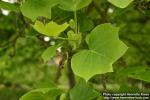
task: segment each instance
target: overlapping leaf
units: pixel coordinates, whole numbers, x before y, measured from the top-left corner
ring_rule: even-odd
[[[133,0],[108,0],[109,2],[116,6],[120,8],[124,8],[128,6]]]
[[[81,9],[87,6],[91,3],[92,0],[60,0],[60,8],[64,10],[71,11],[76,11]]]
[[[70,96],[71,100],[91,100],[99,96],[99,93],[94,90],[89,84],[84,81],[85,80],[80,79],[78,83],[77,83],[73,89],[71,89],[70,94]]]
[[[122,69],[117,72],[117,77],[120,77],[118,78],[123,77],[130,77],[134,79],[138,79],[144,81],[150,82],[150,76],[149,78],[150,73],[150,69],[146,67],[140,66],[136,66],[138,67],[130,67],[123,69]]]
[[[63,91],[57,88],[41,88],[39,89],[33,90],[29,92],[22,96],[19,100],[56,100],[57,96],[61,94],[62,92]]]
[[[0,1],[0,8],[1,8],[12,11],[19,12],[19,7],[17,5],[6,2],[2,1]]]
[[[51,8],[58,4],[59,3],[58,0],[25,0],[25,1],[21,7],[21,12],[22,10],[23,15],[33,20],[34,21],[35,21],[37,17],[42,16],[47,18],[51,18]]]
[[[117,28],[112,25],[108,23],[104,24],[103,24],[96,27],[87,38],[87,42],[89,47],[89,50],[83,50],[73,56],[72,61],[72,68],[75,74],[81,77],[82,77],[87,80],[93,76],[97,74],[103,74],[108,72],[112,72],[113,71],[112,64],[124,54],[127,49],[127,47],[124,43],[119,40],[118,34],[119,28]]]
[[[43,51],[42,57],[45,62],[49,60],[53,57],[54,57],[55,53],[56,55],[56,49],[61,45],[55,45],[53,46],[48,47],[44,52]]]
[[[68,34],[67,32],[68,39],[72,40],[70,41],[69,42],[69,43],[72,47],[74,50],[78,48],[81,42],[82,37],[81,33],[76,34],[72,31],[68,31]]]
[[[48,36],[52,36],[56,37],[57,36],[66,29],[69,25],[67,23],[61,24],[63,25],[58,25],[58,24],[52,21],[48,23],[45,25],[41,22],[40,21],[36,21],[34,25],[33,26],[34,29],[40,33]]]

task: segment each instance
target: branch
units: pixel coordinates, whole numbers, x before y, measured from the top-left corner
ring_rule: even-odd
[[[73,88],[75,84],[75,77],[73,72],[71,68],[71,63],[72,53],[70,52],[68,52],[68,62],[67,60],[68,64],[67,62],[68,74],[69,84],[70,88]]]

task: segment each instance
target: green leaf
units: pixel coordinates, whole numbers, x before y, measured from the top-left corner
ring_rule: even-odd
[[[39,88],[41,89],[36,89],[29,92],[22,96],[19,100],[44,100],[44,93],[48,92],[51,88]]]
[[[76,11],[81,9],[87,6],[91,3],[92,0],[60,0],[60,8],[64,10],[71,11]]]
[[[19,12],[19,7],[17,5],[6,2],[2,1],[0,1],[0,8],[1,8],[12,11]]]
[[[58,0],[27,0],[22,4],[21,8],[21,12],[22,10],[23,15],[29,18],[34,21],[37,19],[35,18],[42,16],[50,19],[51,17],[51,8],[58,4]]]
[[[45,78],[39,81],[34,83],[34,87],[37,88],[56,88],[58,86],[48,77],[43,77]]]
[[[42,57],[44,61],[45,62],[46,62],[52,58],[52,56],[53,58],[56,53],[56,49],[61,45],[55,45],[53,46],[48,47],[44,52],[43,51]]]
[[[91,100],[99,96],[99,93],[94,90],[90,85],[83,80],[80,79],[78,83],[75,85],[73,89],[71,89],[70,94],[70,96],[71,100]]]
[[[36,89],[29,92],[22,96],[19,100],[56,100],[56,97],[62,93],[62,90],[61,90],[57,88],[39,88],[41,89]]]
[[[75,22],[72,18],[69,22],[69,26],[73,29],[75,29]]]
[[[133,0],[108,0],[109,2],[116,6],[120,8],[124,8],[128,6]]]
[[[19,100],[44,100],[44,95],[40,92],[30,92],[22,96]]]
[[[94,25],[93,21],[86,16],[87,15],[83,15],[79,17],[79,21],[80,31],[84,33],[85,32],[90,31],[94,26]]]
[[[59,96],[64,92],[62,90],[58,89],[53,89],[51,90],[45,94],[45,99],[43,100],[57,100],[58,96]]]
[[[136,66],[138,67],[131,67],[122,69],[117,72],[117,76],[120,77],[128,77],[141,80],[143,81],[150,82],[150,76],[149,78],[150,73],[150,69],[146,67],[140,66]]]
[[[135,92],[139,92],[141,90],[137,89],[139,88],[135,86],[129,87],[129,86],[125,84],[121,84],[121,85],[118,91],[116,92],[131,92],[131,93]]]
[[[146,70],[146,67],[139,66],[133,67],[135,66],[130,66],[130,67],[119,69],[121,70],[117,70],[117,77],[125,77],[130,75],[134,73],[138,73],[142,72]]]
[[[68,31],[67,35],[69,40],[70,40],[69,43],[73,48],[74,49],[78,48],[81,42],[82,37],[81,33],[77,34],[76,34],[72,31]]]
[[[70,26],[66,23],[62,24],[63,25],[58,25],[58,24],[52,21],[48,23],[45,25],[41,22],[40,21],[36,21],[34,25],[33,26],[34,29],[40,33],[48,36],[52,36],[56,37],[57,36],[66,29],[68,28],[66,27]]]
[[[150,69],[149,69],[147,70],[146,70],[142,72],[135,73],[131,75],[128,76],[131,77],[135,79],[138,79],[143,81],[150,82]]]
[[[68,92],[66,93],[62,93],[59,100],[70,100],[69,97],[69,93]]]
[[[89,48],[89,50],[83,50],[73,56],[72,61],[72,68],[75,74],[81,77],[82,77],[87,80],[93,76],[97,74],[103,74],[109,72],[113,72],[112,64],[124,54],[128,47],[122,42],[119,39],[118,34],[119,28],[117,28],[112,25],[108,23],[100,25],[99,25],[94,29],[92,31],[90,35],[86,38]]]

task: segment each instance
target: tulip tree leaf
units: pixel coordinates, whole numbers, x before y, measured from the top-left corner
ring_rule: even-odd
[[[43,96],[42,92],[30,92],[22,96],[19,100],[44,100],[44,94]]]
[[[51,17],[51,8],[58,4],[58,0],[27,0],[22,4],[21,8],[21,12],[22,10],[23,15],[29,18],[34,21],[35,21],[37,17],[42,16],[50,19]]]
[[[72,88],[70,92],[70,96],[71,100],[92,100],[100,95],[99,94],[99,93],[94,90],[89,84],[84,81],[85,80],[80,79],[76,85],[75,84],[74,88]]]
[[[0,1],[0,8],[1,8],[12,11],[19,12],[19,7],[17,5],[6,2],[2,1]]]
[[[90,35],[88,35],[87,40],[86,38],[89,48],[89,50],[83,50],[75,54],[72,59],[72,68],[75,74],[87,80],[93,76],[97,74],[103,74],[109,72],[113,72],[112,64],[124,54],[128,47],[121,41],[119,39],[118,34],[119,28],[117,28],[112,25],[108,23],[100,25],[99,25],[94,29],[92,31]]]
[[[60,0],[60,8],[64,10],[71,11],[76,11],[81,9],[87,6],[91,3],[92,0]]]
[[[136,79],[142,80],[143,81],[150,82],[150,76],[149,78],[150,72],[150,68],[149,68],[142,66],[137,66],[135,67],[131,67],[122,69],[118,71],[118,75],[116,76],[121,77],[130,77]]]
[[[19,100],[56,100],[56,97],[60,95],[62,92],[62,90],[57,88],[38,88],[40,89],[36,89],[29,92],[22,96]]]
[[[142,72],[134,73],[128,76],[133,78],[135,79],[138,79],[143,81],[150,82],[150,76],[149,78],[150,74],[150,69],[148,70],[146,70]]]
[[[34,29],[40,33],[48,36],[52,36],[56,37],[57,36],[66,29],[69,25],[70,24],[65,23],[61,25],[59,25],[56,23],[52,21],[48,23],[45,25],[41,22],[40,21],[36,21],[34,25],[33,26]]]
[[[53,57],[54,57],[55,53],[56,55],[56,49],[61,45],[56,45],[48,47],[44,52],[43,51],[42,57],[44,61],[45,62],[49,60]]]
[[[116,6],[120,8],[124,8],[128,6],[133,0],[108,0],[109,2]]]
[[[86,16],[84,15],[82,15],[82,17],[81,15],[79,19],[80,31],[84,33],[85,32],[90,31],[94,26],[94,25],[93,21]]]

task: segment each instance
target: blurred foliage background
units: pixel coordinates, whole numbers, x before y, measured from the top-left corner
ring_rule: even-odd
[[[86,8],[78,12],[78,18],[80,27],[80,31],[86,34],[90,32],[93,28],[95,26],[102,23],[109,22],[115,25],[120,27],[119,35],[121,40],[127,44],[129,48],[125,55],[117,61],[114,65],[114,72],[103,75],[97,75],[90,80],[90,81],[94,86],[97,90],[120,91],[129,91],[133,92],[134,91],[143,92],[150,91],[150,29],[150,4],[148,0],[136,0],[125,9],[116,8],[105,0],[93,0],[93,2]],[[12,12],[8,12],[1,8],[0,13],[0,100],[18,100],[19,97],[28,91],[36,87],[35,83],[36,84],[43,83],[46,81],[54,82],[58,84],[62,87],[67,87],[68,81],[68,76],[67,72],[65,68],[61,69],[56,65],[51,65],[48,63],[44,63],[41,57],[42,52],[44,51],[47,46],[53,45],[56,41],[52,39],[48,40],[42,35],[33,30],[29,23],[31,22],[29,19],[25,18],[19,13]],[[59,23],[68,20],[73,19],[73,14],[69,12],[63,11],[55,6],[52,10],[52,20],[53,20]]]

